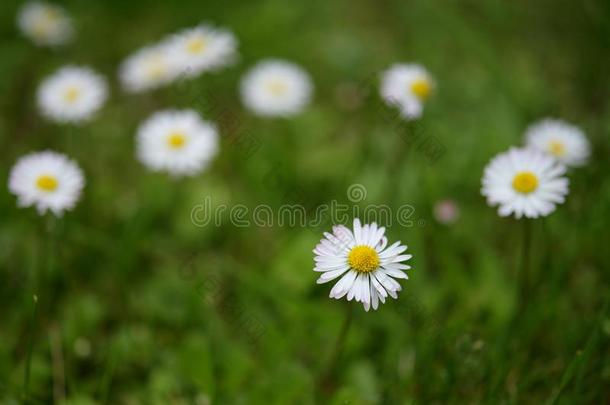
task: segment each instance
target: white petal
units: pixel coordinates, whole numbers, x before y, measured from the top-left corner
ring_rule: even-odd
[[[354,234],[354,238],[357,245],[363,244],[362,243],[362,232],[360,220],[356,217],[353,221]]]
[[[353,285],[357,275],[356,271],[350,271],[342,277],[335,285],[331,290],[329,297],[332,298],[339,299],[346,295],[348,291],[350,291]]]
[[[336,270],[326,272],[321,274],[317,281],[317,284],[322,284],[333,280],[345,273],[349,268],[347,265],[346,267]]]

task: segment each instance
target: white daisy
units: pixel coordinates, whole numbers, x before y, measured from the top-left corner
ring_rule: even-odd
[[[20,10],[17,20],[17,24],[21,31],[37,45],[42,46],[56,46],[65,44],[72,38],[73,32],[71,19],[62,7],[44,2],[35,1],[26,3]]]
[[[135,93],[153,89],[169,83],[177,77],[179,73],[179,68],[175,60],[170,57],[171,53],[167,43],[163,43],[145,47],[137,51],[122,62],[119,71],[119,77],[123,87],[129,92]]]
[[[376,223],[362,225],[357,217],[353,222],[353,231],[342,225],[334,226],[332,234],[325,232],[324,237],[313,251],[315,255],[315,264],[314,271],[322,273],[317,281],[318,285],[341,277],[331,290],[330,294],[331,298],[339,299],[347,295],[347,300],[362,302],[366,311],[371,307],[377,310],[379,302],[385,303],[385,299],[388,295],[396,299],[398,293],[402,288],[395,278],[404,279],[409,278],[403,271],[411,268],[402,262],[409,260],[412,256],[401,254],[408,248],[399,241],[388,247],[384,227],[378,227]]]
[[[107,98],[108,89],[105,79],[87,67],[67,66],[62,68],[48,78],[43,81],[38,90],[37,97],[38,105],[41,113],[49,119],[58,122],[77,122],[89,120],[101,107]]]
[[[213,26],[203,24],[193,28],[184,30],[173,36],[168,41],[168,47],[171,57],[179,67],[180,73],[188,77],[196,76],[203,72],[217,70],[230,64],[236,60],[237,54],[236,50],[237,44],[235,36],[228,30],[214,28]]]
[[[525,133],[527,146],[540,150],[553,156],[562,163],[568,166],[581,166],[585,164],[590,154],[590,148],[588,140],[582,130],[575,126],[561,120],[553,119],[544,119],[528,127]]]
[[[72,209],[80,197],[85,181],[81,170],[77,164],[62,154],[50,151],[45,151],[37,153],[32,153],[20,158],[11,171],[9,179],[9,191],[18,197],[18,205],[22,207],[35,206],[41,215],[49,210],[58,216],[62,215],[63,211]]]
[[[137,137],[137,156],[142,163],[153,171],[165,171],[175,176],[184,176],[195,175],[203,170],[217,153],[218,149],[218,136],[215,126],[202,120],[196,112],[191,110],[169,110],[156,113],[139,126]]]
[[[246,107],[261,116],[289,116],[299,113],[309,102],[312,92],[312,85],[309,75],[297,65],[281,60],[265,60],[257,64],[246,74],[241,83],[241,92],[242,100]]]
[[[394,64],[387,70],[382,72],[380,94],[387,105],[398,108],[402,116],[406,119],[414,119],[418,118],[422,115],[424,104],[430,96],[435,88],[435,84],[432,78],[425,68],[417,64]]]
[[[505,217],[513,213],[516,218],[526,217],[531,218],[548,215],[555,210],[556,204],[563,203],[568,191],[568,179],[563,176],[566,171],[565,167],[551,157],[539,151],[532,149],[524,149],[512,148],[507,152],[503,153],[492,159],[485,169],[482,181],[482,193],[487,199],[491,206],[499,205],[498,214]]]

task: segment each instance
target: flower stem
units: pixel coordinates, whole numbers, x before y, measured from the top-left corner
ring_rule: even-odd
[[[33,309],[30,324],[30,331],[27,350],[26,365],[25,369],[24,382],[24,386],[23,397],[24,403],[28,403],[29,393],[29,384],[32,352],[33,350],[37,313],[37,307],[38,299],[37,295],[33,295]]]
[[[327,366],[325,370],[321,375],[317,385],[320,391],[329,391],[332,387],[331,380],[333,376],[348,334],[353,318],[353,305],[348,302],[345,306],[346,309],[343,322],[336,340],[334,348]]]
[[[529,294],[529,282],[531,270],[531,257],[532,221],[527,218],[523,220],[522,241],[522,248],[521,263],[517,273],[519,280],[519,293],[518,297],[519,303],[518,305],[520,309],[526,308]]]

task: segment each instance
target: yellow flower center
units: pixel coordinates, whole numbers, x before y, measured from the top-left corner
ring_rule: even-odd
[[[274,95],[276,96],[280,96],[286,93],[287,89],[286,83],[282,81],[277,79],[273,79],[268,82],[267,85],[268,90]]]
[[[550,153],[554,155],[554,156],[561,157],[565,155],[566,151],[565,145],[561,141],[555,140],[550,141],[548,147]]]
[[[517,174],[514,178],[512,184],[513,188],[518,192],[525,194],[535,191],[538,186],[538,179],[536,175],[528,171],[524,171]]]
[[[69,103],[73,103],[78,99],[80,95],[80,91],[78,88],[74,87],[70,87],[65,91],[64,95],[64,99]]]
[[[207,42],[204,38],[198,37],[191,39],[187,41],[186,48],[187,52],[191,54],[199,54],[203,52],[207,47]]]
[[[425,79],[419,79],[414,81],[411,85],[411,90],[418,98],[422,100],[426,100],[430,96],[431,90],[431,85],[429,81]]]
[[[34,23],[34,24],[32,28],[32,32],[35,37],[42,39],[44,39],[48,34],[51,29],[51,23],[50,25],[48,21],[43,20],[39,20]]]
[[[32,28],[33,34],[39,38],[43,38],[47,36],[49,32],[53,27],[53,24],[55,24],[59,18],[59,15],[57,11],[51,8],[46,8],[41,14],[37,16]]]
[[[47,192],[51,192],[55,190],[58,186],[58,182],[56,178],[54,176],[48,175],[42,175],[40,176],[39,176],[36,182],[37,187],[42,190]]]
[[[49,21],[55,21],[59,18],[59,14],[57,10],[49,7],[45,9],[43,14],[45,19],[46,18]]]
[[[172,132],[167,139],[167,142],[170,148],[175,149],[179,149],[183,148],[186,142],[186,137],[183,133],[179,132]]]
[[[352,248],[348,256],[348,263],[352,269],[362,273],[366,273],[371,272],[377,269],[380,264],[380,260],[376,250],[368,246],[363,245],[359,245]]]

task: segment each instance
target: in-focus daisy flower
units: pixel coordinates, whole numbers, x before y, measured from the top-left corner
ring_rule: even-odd
[[[330,297],[337,299],[347,296],[348,301],[354,300],[363,303],[366,312],[371,307],[377,309],[380,301],[384,303],[387,296],[397,299],[397,293],[402,289],[400,285],[395,279],[408,279],[404,271],[411,267],[401,262],[409,260],[413,256],[401,254],[408,248],[399,241],[389,246],[387,239],[384,235],[385,227],[378,227],[376,223],[361,225],[360,220],[356,218],[353,222],[353,231],[342,225],[333,226],[333,233],[324,232],[324,237],[313,251],[315,255],[315,264],[314,271],[322,273],[317,281],[318,285],[340,278],[331,290]]]
[[[163,43],[142,48],[123,61],[119,70],[119,77],[123,87],[129,92],[135,93],[153,89],[169,83],[176,78],[179,73],[179,68],[175,60],[172,59],[167,43]]]
[[[387,70],[382,73],[380,90],[381,96],[387,105],[398,108],[402,116],[406,119],[414,119],[419,118],[422,114],[424,105],[434,90],[435,84],[432,78],[425,68],[417,64],[394,64]]]
[[[21,31],[37,45],[42,46],[56,46],[65,44],[72,38],[73,30],[71,20],[66,12],[62,7],[44,2],[35,1],[26,3],[20,10],[17,20],[17,24]]]
[[[528,127],[525,134],[527,146],[540,150],[551,155],[567,166],[581,166],[585,164],[590,154],[590,145],[583,131],[577,127],[561,120],[553,119],[544,119]]]
[[[493,206],[499,205],[498,214],[505,217],[513,213],[516,218],[526,217],[531,218],[548,215],[555,210],[556,205],[564,202],[565,197],[568,193],[568,179],[564,177],[567,168],[553,158],[542,152],[532,149],[524,149],[512,148],[507,152],[503,153],[492,159],[485,169],[482,181],[482,194],[486,197],[489,204]]]
[[[108,93],[107,84],[104,78],[87,67],[67,66],[62,68],[48,78],[43,81],[38,90],[37,97],[38,105],[42,114],[49,119],[58,122],[79,122],[88,120],[99,110],[107,98]]]
[[[309,75],[297,65],[281,60],[267,60],[260,62],[251,69],[241,81],[241,94],[244,105],[255,113],[262,116],[289,116],[299,113],[309,102],[312,92],[312,85]]]
[[[216,70],[226,66],[234,62],[237,56],[237,42],[235,37],[229,30],[219,29],[209,25],[203,24],[193,28],[184,30],[171,37],[168,41],[168,47],[170,56],[177,65],[180,73],[188,77],[195,76],[203,72]]]
[[[20,158],[11,171],[9,179],[9,191],[18,197],[18,205],[22,207],[35,206],[41,215],[49,210],[59,217],[64,211],[72,209],[80,197],[85,181],[81,170],[77,164],[62,154],[50,151],[44,151],[37,153],[32,153]]]
[[[142,163],[153,171],[164,171],[176,176],[192,176],[202,171],[216,154],[218,150],[218,137],[216,129],[213,125],[202,120],[196,112],[191,110],[169,110],[156,113],[139,126],[137,137],[137,156]]]

